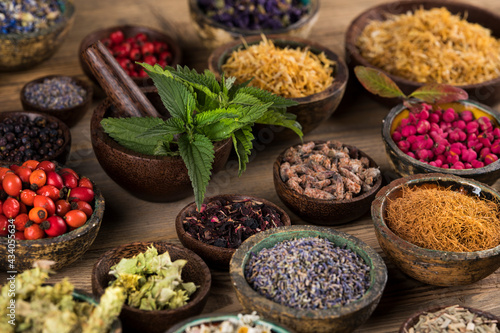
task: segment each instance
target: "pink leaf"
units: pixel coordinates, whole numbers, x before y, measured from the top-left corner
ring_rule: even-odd
[[[386,75],[378,70],[372,68],[361,66],[356,66],[354,70],[356,76],[365,89],[374,94],[383,97],[391,98],[395,98],[400,97],[405,98],[406,96],[392,80]]]

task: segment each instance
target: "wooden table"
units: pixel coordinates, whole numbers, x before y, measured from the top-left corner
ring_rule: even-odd
[[[177,35],[184,51],[184,63],[199,70],[206,69],[209,50],[203,49],[190,22],[187,1],[171,0],[122,0],[118,1],[76,0],[76,21],[64,44],[52,58],[35,68],[14,73],[0,73],[0,111],[21,110],[19,95],[21,87],[30,80],[49,74],[62,74],[84,77],[78,61],[78,46],[83,37],[93,30],[126,23],[148,25]],[[106,202],[106,209],[101,229],[94,243],[81,259],[58,272],[51,281],[58,281],[66,277],[79,288],[91,291],[90,274],[94,263],[105,251],[122,244],[137,241],[165,240],[179,244],[174,227],[174,220],[180,209],[193,200],[192,196],[178,202],[166,203],[151,203],[137,199],[123,190],[104,173],[93,153],[89,133],[91,110],[79,123],[71,129],[73,140],[71,154],[67,165],[95,181],[103,191]],[[389,280],[380,304],[371,317],[357,332],[383,333],[396,332],[403,321],[411,314],[431,305],[459,303],[488,311],[500,316],[500,270],[481,281],[469,286],[443,288],[423,284],[406,276],[388,261]],[[395,177],[386,158],[381,137],[381,122],[390,109],[376,103],[364,94],[347,97],[331,118],[314,131],[306,136],[305,140],[324,139],[337,139],[360,148],[375,159],[387,179]],[[253,195],[265,198],[283,207],[272,185],[272,162],[284,148],[298,141],[270,142],[265,139],[257,143],[254,156],[245,173],[240,178],[233,169],[227,169],[216,175],[210,185],[208,195],[220,193],[237,193]],[[321,0],[320,18],[312,30],[310,38],[343,55],[344,33],[351,20],[364,10],[385,0]],[[233,290],[227,272],[212,270],[213,284],[204,313],[217,312],[237,312],[242,310]],[[375,236],[370,215],[366,215],[349,224],[336,227],[336,229],[355,235],[370,245],[383,255]],[[500,14],[500,2],[496,0],[463,0],[489,9]],[[298,217],[287,210],[294,224],[305,224]],[[94,107],[103,100],[102,94],[94,100]],[[4,284],[6,276],[1,272],[0,281]],[[493,187],[500,189],[498,181]]]

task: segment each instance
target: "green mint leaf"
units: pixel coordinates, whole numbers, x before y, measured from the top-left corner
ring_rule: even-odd
[[[248,125],[234,132],[232,136],[233,141],[233,145],[235,148],[238,157],[239,165],[239,177],[246,169],[246,165],[249,161],[249,157],[251,154],[251,150],[253,146],[252,143],[254,137],[252,133],[252,129],[250,125]]]
[[[164,156],[178,156],[180,152],[176,151],[172,151],[169,144],[165,141],[158,141],[157,145],[154,149],[153,153],[155,154],[153,155]],[[169,134],[169,137],[167,141],[171,142],[173,140],[173,136]]]
[[[468,93],[461,88],[446,84],[436,84],[427,84],[420,87],[410,94],[409,97],[413,97],[427,103],[445,103],[468,99]]]
[[[292,130],[301,138],[303,137],[302,126],[295,120],[296,116],[292,114],[281,112],[278,110],[269,110],[268,112],[256,121],[256,123],[269,125],[282,126]]]
[[[220,141],[229,138],[233,132],[246,125],[247,124],[238,122],[233,119],[220,119],[219,121],[198,128],[199,133],[200,133],[207,137],[213,141]]]
[[[356,66],[354,70],[356,76],[365,89],[373,94],[388,98],[406,98],[406,96],[394,82],[386,75],[378,70],[372,68],[361,66]]]
[[[254,87],[248,86],[240,87],[242,88],[237,89],[233,94],[233,100],[238,94],[242,93],[250,95],[257,98],[264,103],[272,102],[274,107],[288,107],[298,105],[298,102],[291,99],[287,99],[277,95],[271,94],[273,93]]]
[[[171,67],[165,67],[173,76],[175,78],[179,79],[183,82],[197,89],[214,98],[218,95],[221,90],[219,83],[214,75],[215,74],[208,70],[205,70],[203,74],[199,74],[195,69],[190,69],[186,66],[184,67],[178,65],[176,70]]]
[[[208,111],[196,114],[194,120],[195,125],[199,127],[201,127],[209,125],[217,122],[221,120],[222,119],[235,118],[238,116],[237,114],[232,112],[225,109],[217,109],[209,111]]]
[[[200,134],[194,134],[191,141],[187,135],[180,136],[178,143],[180,155],[185,163],[192,183],[194,192],[196,205],[200,209],[208,183],[210,179],[212,166],[214,158],[214,146],[210,139]]]
[[[105,132],[113,139],[126,148],[130,149],[137,152],[150,155],[154,155],[154,150],[158,141],[164,139],[160,136],[146,137],[137,137],[140,135],[148,131],[157,125],[163,123],[163,120],[159,118],[149,117],[134,117],[130,118],[106,118],[101,121],[101,124]]]
[[[183,133],[186,131],[185,124],[181,119],[177,118],[170,118],[163,122],[154,126],[148,130],[149,131],[136,136],[140,138],[143,137],[154,137],[167,135],[171,135]]]
[[[241,91],[238,91],[230,102],[230,104],[253,105],[256,104],[261,104],[262,102],[259,98]]]

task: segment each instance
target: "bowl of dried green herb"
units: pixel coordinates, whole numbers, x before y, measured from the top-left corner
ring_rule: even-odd
[[[230,263],[230,276],[238,298],[245,311],[255,311],[264,318],[277,322],[298,332],[310,333],[351,332],[363,324],[370,316],[379,302],[387,281],[387,269],[385,263],[375,250],[354,236],[330,228],[307,226],[291,226],[272,229],[256,234],[245,241],[236,251]]]

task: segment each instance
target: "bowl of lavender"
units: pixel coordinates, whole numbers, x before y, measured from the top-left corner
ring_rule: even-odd
[[[307,38],[311,29],[317,20],[319,11],[319,0],[294,0],[290,1],[274,0],[265,2],[254,0],[249,1],[233,0],[216,1],[212,0],[189,0],[189,7],[191,19],[199,37],[207,48],[215,48],[243,36],[266,34],[283,34],[298,37]]]
[[[227,194],[206,198],[203,204],[198,211],[195,201],[183,208],[176,217],[175,225],[177,234],[182,244],[203,258],[209,266],[224,269],[228,269],[231,258],[238,247],[248,238],[253,235],[266,230],[291,225],[291,220],[284,210],[267,200],[251,196],[232,194]]]
[[[328,228],[313,226],[290,226],[264,231],[247,239],[236,251],[230,263],[230,276],[238,298],[245,311],[255,311],[265,319],[277,322],[295,331],[307,333],[352,332],[366,321],[378,305],[387,281],[387,269],[385,263],[375,250],[354,236]]]

